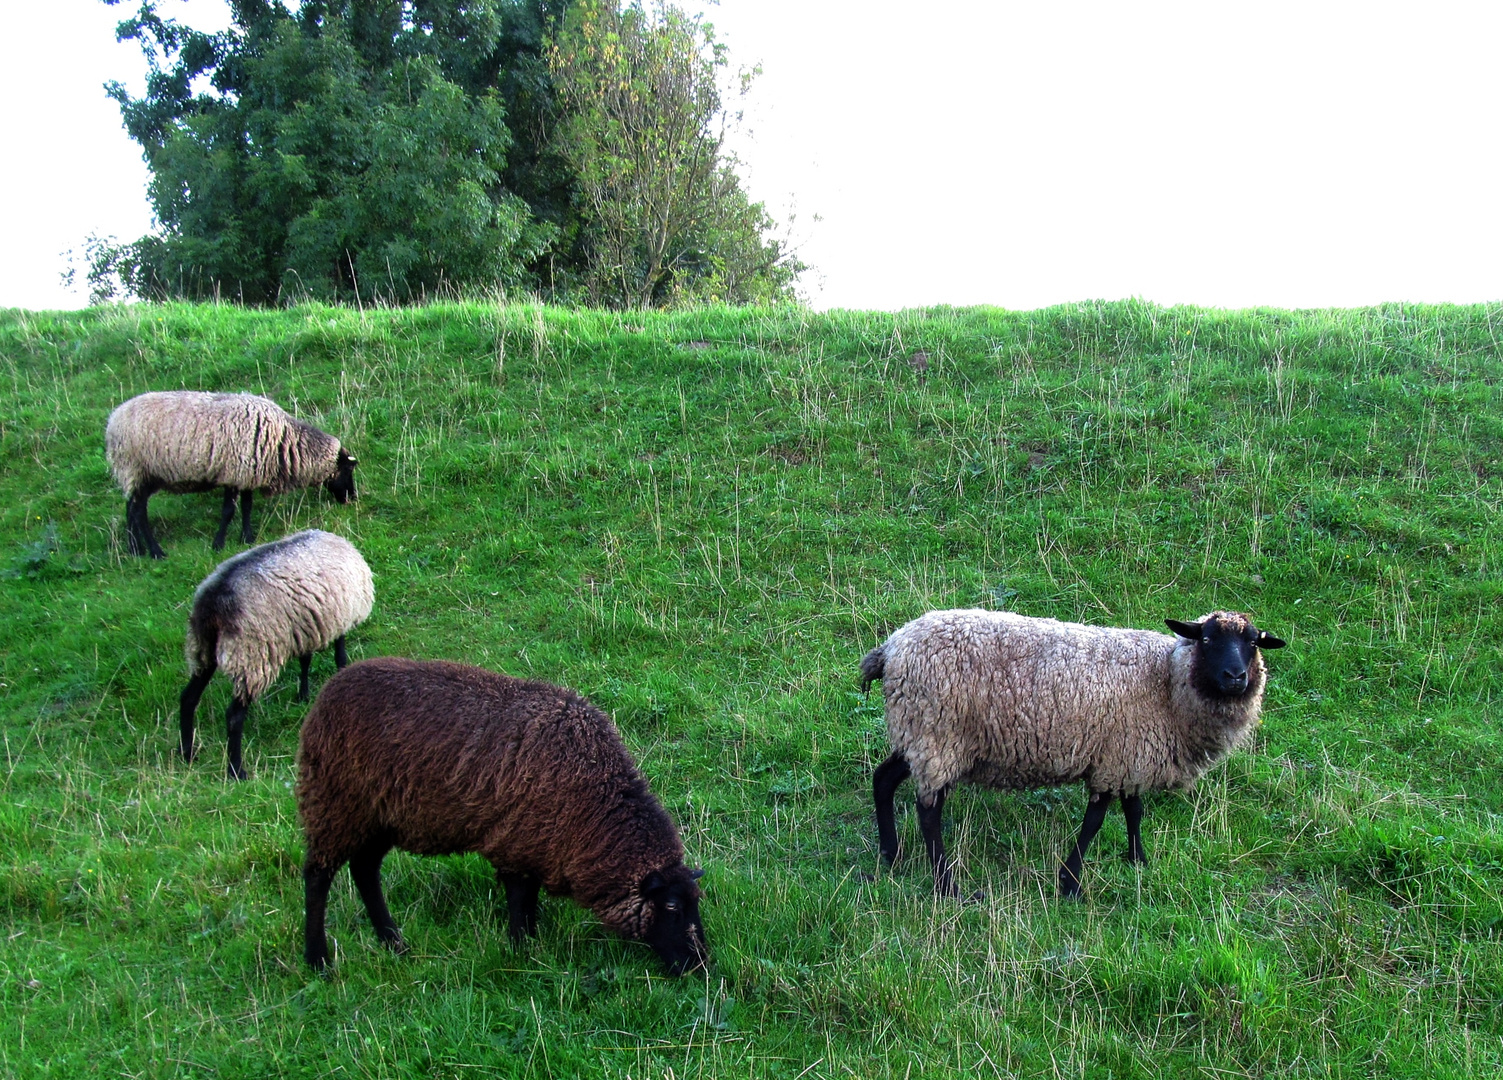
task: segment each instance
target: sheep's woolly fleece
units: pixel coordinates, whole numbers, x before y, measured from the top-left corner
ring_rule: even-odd
[[[1259,654],[1250,666],[1247,692],[1241,699],[1213,701],[1196,692],[1189,679],[1194,642],[1151,631],[1098,627],[976,609],[931,612],[898,629],[883,646],[883,685],[890,745],[906,757],[921,796],[966,781],[1004,788],[1028,788],[1084,780],[1092,790],[1126,794],[1191,785],[1200,773],[1243,741],[1257,723],[1267,671]],[[1245,615],[1213,612],[1228,628],[1246,629]]]
[[[379,835],[417,854],[477,851],[496,866],[532,876],[551,894],[571,896],[623,937],[642,938],[652,926],[653,912],[638,886],[654,870],[698,892],[682,863],[684,852],[676,827],[651,791],[609,717],[573,691],[459,664],[385,657],[352,664],[327,682],[305,721],[300,735],[298,799],[310,865],[337,867]]]
[[[237,490],[264,489],[274,494],[325,481],[336,474],[340,440],[293,416],[267,398],[249,394],[173,391],[144,393],[124,402],[111,413],[106,426],[106,454],[115,478],[128,497],[151,479],[170,492],[187,492],[223,484]]]
[[[288,659],[322,650],[370,615],[374,599],[372,573],[357,549],[344,538],[314,528],[250,549],[224,561],[197,587],[185,650],[191,675],[197,675],[215,662],[231,679],[238,700],[255,700],[272,684]]]

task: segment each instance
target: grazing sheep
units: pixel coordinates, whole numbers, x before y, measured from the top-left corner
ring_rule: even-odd
[[[344,635],[369,617],[374,598],[372,572],[358,551],[346,539],[320,530],[308,530],[249,549],[224,561],[196,588],[185,648],[191,678],[180,697],[181,754],[187,761],[193,758],[194,717],[199,700],[217,668],[223,669],[233,683],[234,695],[227,711],[230,777],[242,780],[241,735],[250,704],[273,684],[284,663],[294,655],[301,659],[299,701],[308,700],[311,654],[333,644],[337,668],[348,664]]]
[[[126,496],[127,539],[131,553],[165,557],[152,532],[147,513],[149,496],[160,490],[176,493],[203,492],[224,485],[221,521],[212,549],[221,550],[239,493],[242,543],[255,539],[250,523],[253,489],[273,494],[319,483],[341,504],[356,497],[352,471],[357,462],[335,438],[292,416],[266,398],[248,394],[174,391],[143,393],[123,403],[112,412],[106,425],[106,450],[111,469]]]
[[[1060,895],[1078,896],[1083,858],[1114,797],[1121,796],[1128,832],[1128,860],[1146,863],[1140,832],[1142,791],[1186,787],[1245,738],[1257,722],[1267,674],[1259,650],[1283,648],[1285,642],[1257,629],[1246,615],[1217,610],[1194,623],[1165,620],[1178,637],[1148,631],[1097,627],[984,610],[932,611],[900,628],[861,661],[863,687],[882,679],[891,754],[874,772],[873,787],[881,856],[890,864],[897,855],[892,792],[911,773],[917,788],[917,814],[940,894],[958,895],[941,837],[941,810],[948,792],[960,781],[1014,789],[1085,782],[1090,798],[1078,840],[1058,873]]]
[[[305,958],[317,970],[329,963],[324,927],[326,900],[334,876],[346,860],[379,939],[398,952],[406,948],[382,894],[379,865],[393,846],[422,855],[478,851],[493,865],[506,895],[512,939],[536,932],[539,886],[588,907],[613,931],[651,945],[674,975],[707,962],[699,909],[698,871],[685,867],[679,833],[641,775],[609,717],[573,691],[455,663],[384,658],[355,663],[325,684],[301,729],[297,798],[306,837]]]

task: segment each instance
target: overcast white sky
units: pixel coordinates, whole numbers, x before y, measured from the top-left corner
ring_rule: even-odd
[[[752,192],[782,216],[796,208],[795,236],[813,271],[804,286],[814,306],[887,309],[943,303],[1029,308],[1072,300],[1127,297],[1228,307],[1356,305],[1392,301],[1503,301],[1503,3],[1346,0],[957,2],[933,5],[845,0],[724,0],[706,9],[737,65],[762,64],[742,147]],[[74,307],[85,299],[59,286],[60,254],[92,231],[131,240],[151,228],[144,167],[101,83],[118,78],[139,90],[145,65],[134,47],[115,44],[112,27],[134,4],[110,8],[95,0],[0,0],[6,32],[0,42],[1,168],[0,306]],[[223,0],[167,0],[163,8],[195,26],[224,23]]]

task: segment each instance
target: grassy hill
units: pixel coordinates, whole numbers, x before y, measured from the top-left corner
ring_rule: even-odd
[[[19,1076],[1010,1076],[1482,1076],[1503,1073],[1503,616],[1502,309],[1477,307],[1222,312],[1118,302],[1017,313],[975,308],[887,314],[712,310],[639,316],[472,304],[394,311],[163,306],[60,314],[0,313],[0,745],[0,1073]],[[330,902],[336,973],[320,981],[301,966],[301,842],[292,794],[298,723],[295,664],[250,714],[244,784],[225,782],[222,678],[200,708],[202,756],[188,768],[173,753],[187,601],[215,559],[218,495],[155,497],[151,508],[165,563],[123,554],[123,503],[102,457],[105,415],[130,394],[178,387],[260,391],[342,438],[359,456],[360,501],[339,507],[314,489],[257,503],[262,539],[316,524],[352,538],[376,570],[377,610],[351,638],[351,654],[455,658],[577,687],[612,713],[706,874],[705,920],[716,962],[708,975],[669,981],[648,949],[615,939],[569,901],[544,901],[542,937],[515,951],[497,925],[490,867],[477,857],[387,859],[388,897],[414,951],[395,959],[378,947],[346,874]],[[856,662],[888,632],[928,608],[1002,606],[1029,614],[1151,628],[1222,606],[1247,610],[1290,647],[1273,655],[1265,721],[1255,742],[1188,792],[1147,798],[1147,870],[1121,862],[1122,818],[1112,815],[1088,861],[1083,903],[1053,899],[1053,872],[1085,805],[1080,788],[1014,793],[960,789],[945,813],[963,887],[986,889],[984,904],[936,903],[905,784],[897,871],[878,874],[869,775],[885,751],[879,696],[857,693]]]

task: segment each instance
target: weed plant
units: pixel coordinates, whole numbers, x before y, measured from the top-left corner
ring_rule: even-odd
[[[1503,308],[1394,306],[1356,311],[1214,311],[1085,303],[1028,313],[940,309],[895,314],[712,309],[640,316],[462,303],[396,311],[165,306],[0,316],[0,1073],[22,1077],[929,1076],[1494,1076],[1503,1074],[1503,743],[1500,731]],[[261,538],[316,525],[352,538],[376,571],[377,603],[351,654],[454,658],[579,688],[612,714],[706,874],[710,971],[671,981],[645,947],[616,939],[569,901],[545,901],[541,937],[514,949],[497,925],[495,881],[479,857],[388,857],[388,897],[413,951],[398,959],[379,948],[345,874],[330,902],[335,972],[317,979],[301,964],[301,841],[295,813],[295,664],[251,712],[244,784],[224,780],[224,680],[212,684],[200,713],[203,754],[189,767],[174,754],[185,623],[193,587],[213,568],[218,496],[157,496],[150,506],[166,562],[125,555],[122,502],[102,455],[104,418],[126,396],[164,387],[259,391],[338,436],[359,456],[360,501],[339,507],[314,488],[257,503]],[[1088,863],[1082,903],[1056,902],[1053,873],[1084,809],[1080,788],[1013,793],[961,788],[947,812],[962,884],[987,896],[969,907],[936,900],[911,811],[899,813],[905,853],[893,872],[878,871],[869,776],[885,751],[879,693],[859,694],[855,667],[864,651],[925,609],[959,605],[1151,629],[1220,607],[1246,610],[1290,647],[1271,656],[1265,720],[1254,742],[1188,791],[1147,799],[1148,869],[1120,862],[1122,819],[1111,817]]]

